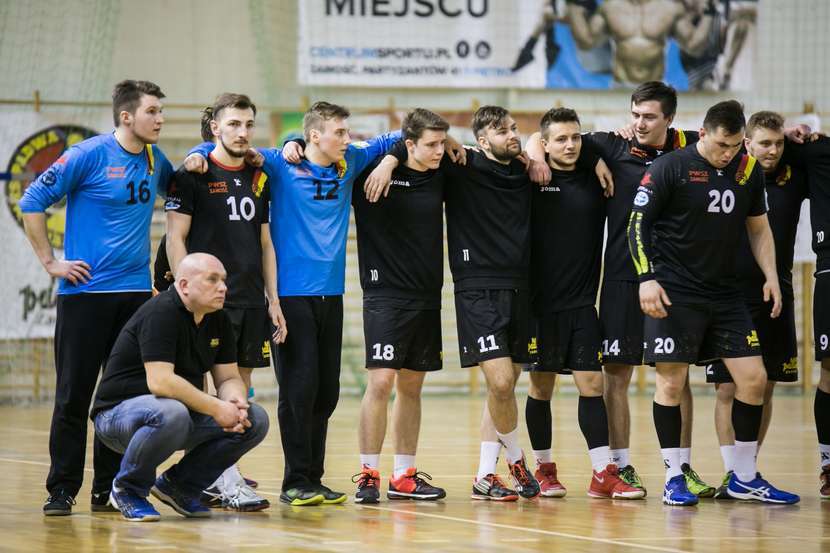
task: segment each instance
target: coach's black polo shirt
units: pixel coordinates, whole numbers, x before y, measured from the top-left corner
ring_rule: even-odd
[[[198,389],[202,389],[203,375],[215,365],[237,362],[234,333],[230,320],[222,310],[205,315],[199,325],[195,324],[192,312],[187,310],[174,286],[149,300],[136,311],[119,334],[108,360],[97,391],[91,414],[92,419],[101,411],[109,409],[127,399],[151,393],[148,387],[144,362],[173,362],[175,374],[185,379]]]

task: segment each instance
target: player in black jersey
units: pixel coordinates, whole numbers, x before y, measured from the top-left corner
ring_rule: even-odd
[[[764,302],[762,290],[765,278],[752,253],[747,237],[743,236],[737,253],[736,278],[758,334],[767,375],[762,420],[758,438],[759,448],[763,441],[771,419],[773,392],[776,382],[795,382],[798,378],[798,348],[796,333],[792,271],[796,234],[802,203],[807,196],[807,180],[805,171],[781,160],[785,151],[784,120],[780,114],[762,110],[752,115],[748,122],[744,144],[747,152],[755,158],[763,171],[768,208],[768,217],[775,244],[777,271],[782,294],[782,308],[780,317],[770,317],[771,306]],[[716,393],[715,423],[726,473],[724,481],[714,496],[719,499],[730,498],[726,490],[728,479],[733,468],[731,459],[734,446],[734,437],[730,415],[735,386],[722,361],[718,360],[706,367],[707,382],[715,383]]]
[[[270,366],[270,325],[276,327],[275,340],[279,343],[285,339],[286,328],[276,291],[276,259],[269,230],[267,177],[262,170],[247,165],[244,159],[252,138],[255,124],[256,107],[246,95],[226,93],[219,96],[212,107],[206,108],[202,120],[202,137],[206,140],[212,139],[216,145],[208,161],[208,170],[202,174],[188,172],[183,166],[177,171],[166,201],[167,222],[166,249],[171,269],[174,276],[179,263],[187,253],[200,252],[209,253],[218,257],[228,272],[228,289],[225,307],[236,333],[239,371],[245,385],[250,389],[253,368]],[[260,510],[269,507],[269,502],[259,496],[245,483],[236,466],[231,466],[205,493],[204,499],[212,504],[243,511]]]
[[[465,164],[441,164],[448,184],[445,188],[449,264],[453,275],[461,365],[465,367],[479,365],[484,372],[488,387],[488,396],[483,415],[481,457],[472,495],[474,499],[514,501],[521,495],[529,499],[539,494],[538,482],[527,468],[524,455],[518,441],[518,416],[514,388],[522,366],[531,362],[535,348],[528,293],[531,183],[527,170],[534,165],[520,160],[522,152],[517,125],[506,109],[495,106],[484,106],[474,113],[472,126],[479,150],[469,150]],[[508,465],[516,491],[507,488],[495,473],[498,458],[502,445],[506,448]],[[393,147],[391,154],[403,161],[405,152]]]
[[[611,132],[594,132],[583,136],[583,148],[600,156],[610,168],[614,182],[614,195],[607,200],[607,239],[604,258],[603,280],[600,295],[600,318],[603,335],[602,352],[604,371],[604,398],[608,412],[612,460],[620,469],[620,475],[626,483],[645,490],[643,483],[629,459],[630,417],[628,390],[634,367],[642,363],[643,347],[643,314],[639,306],[637,277],[629,258],[626,229],[636,189],[646,170],[659,156],[697,141],[697,132],[670,128],[678,105],[675,89],[661,82],[648,82],[638,86],[630,98],[631,136],[627,138]],[[690,465],[691,445],[692,399],[690,390],[686,385],[681,404],[684,422],[681,447],[684,464]],[[690,467],[685,471],[688,485],[703,495],[714,493],[714,489],[701,480]],[[543,153],[537,146],[539,136],[533,135],[527,147],[531,157],[538,159]]]
[[[830,138],[819,136],[817,140],[799,145],[788,143],[785,160],[806,171],[808,183],[810,204],[810,216],[812,231],[812,247],[817,256],[813,305],[813,320],[815,347],[815,359],[821,363],[820,377],[815,395],[814,412],[819,447],[820,463],[820,496],[824,499],[830,499]]]
[[[581,128],[577,113],[570,109],[556,108],[546,112],[540,123],[543,144],[552,173],[551,183],[533,189],[532,219],[531,276],[534,312],[538,323],[538,344],[539,362],[531,367],[526,413],[526,421],[538,468],[535,474],[544,497],[563,497],[567,491],[559,481],[551,453],[551,416],[550,403],[557,373],[572,372],[579,392],[578,420],[589,449],[593,475],[588,492],[592,497],[634,499],[644,497],[644,491],[626,484],[618,477],[618,467],[611,462],[607,414],[603,398],[603,379],[601,369],[601,330],[595,307],[599,284],[605,216],[605,202],[599,181],[590,169],[576,166],[581,150]]]
[[[698,143],[657,159],[644,176],[634,200],[628,230],[630,250],[640,282],[640,303],[645,315],[646,362],[655,364],[657,372],[654,405],[654,420],[667,473],[663,502],[672,505],[694,505],[699,498],[688,490],[679,457],[682,417],[679,404],[688,376],[689,362],[722,358],[737,386],[732,408],[732,423],[735,431],[734,470],[727,487],[730,497],[776,503],[796,503],[799,496],[775,489],[756,472],[757,444],[766,378],[757,333],[734,279],[735,252],[745,231],[764,277],[763,300],[772,300],[771,317],[780,316],[781,296],[776,268],[774,240],[766,216],[763,174],[754,157],[740,153],[746,125],[741,104],[733,100],[715,104],[706,114]]]
[[[392,409],[392,423],[395,439],[394,471],[387,493],[389,499],[437,500],[446,496],[445,491],[428,483],[417,469],[415,459],[421,419],[421,391],[426,373],[442,368],[441,291],[443,283],[443,211],[444,173],[438,169],[445,155],[445,144],[449,124],[436,113],[416,108],[402,121],[402,138],[407,152],[406,161],[392,172],[389,193],[378,202],[370,202],[362,190],[366,179],[381,160],[376,160],[357,179],[352,198],[356,224],[361,286],[363,290],[363,319],[368,381],[361,405],[359,432],[361,471],[355,478],[358,486],[355,503],[377,503],[380,493],[379,459],[387,424],[387,408],[392,390],[396,391]]]

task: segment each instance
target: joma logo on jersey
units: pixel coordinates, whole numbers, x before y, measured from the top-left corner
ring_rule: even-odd
[[[236,186],[238,187],[242,186],[242,183],[240,179],[239,178],[235,178],[233,179]]]
[[[750,335],[749,334],[746,338],[749,347],[759,347],[759,340],[757,335],[757,331],[753,330]]]
[[[271,354],[271,351],[270,346],[268,341],[264,341],[261,350],[261,354],[263,358],[270,358]]]
[[[540,188],[540,191],[545,192],[559,192],[561,191],[560,187],[556,186],[544,186]]]
[[[785,374],[797,373],[798,367],[798,361],[797,357],[793,357],[783,364],[782,369]]]
[[[223,193],[228,193],[228,189],[227,184],[224,180],[219,182],[208,182],[208,189],[210,194]]]
[[[536,355],[538,351],[537,343],[537,339],[536,337],[532,337],[528,343],[528,349],[527,347],[528,354],[532,355]]]

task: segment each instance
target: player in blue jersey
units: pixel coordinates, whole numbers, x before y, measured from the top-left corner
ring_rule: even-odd
[[[339,504],[346,500],[346,494],[333,491],[322,484],[328,421],[338,402],[342,336],[346,246],[352,189],[355,178],[376,158],[386,152],[400,137],[400,131],[381,135],[366,142],[351,142],[347,120],[350,114],[346,108],[325,102],[316,102],[304,115],[305,160],[295,165],[287,162],[281,150],[276,148],[262,150],[265,170],[271,187],[270,227],[278,262],[278,293],[283,313],[291,334],[277,349],[276,374],[280,388],[278,415],[285,458],[285,471],[280,500],[291,505]],[[204,159],[214,146],[208,143],[193,150]],[[190,158],[186,162],[187,167],[201,165]]]
[[[30,185],[19,203],[27,236],[48,275],[59,279],[55,335],[56,395],[50,433],[50,469],[46,484],[49,495],[43,510],[45,515],[69,515],[83,479],[89,406],[102,364],[106,360],[120,330],[139,306],[151,296],[149,228],[157,189],[165,189],[172,174],[172,166],[156,144],[164,121],[161,100],[165,96],[156,84],[146,81],[125,80],[117,84],[113,92],[114,132],[93,137],[72,147]],[[92,511],[105,511],[113,478],[118,469],[120,457],[100,443],[96,437],[94,451],[95,474],[92,489]],[[45,210],[66,197],[66,222],[64,259],[56,258],[48,238]]]

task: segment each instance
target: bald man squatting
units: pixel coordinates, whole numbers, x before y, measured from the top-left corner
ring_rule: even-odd
[[[259,405],[246,403],[247,390],[238,372],[234,332],[229,318],[222,310],[227,289],[225,269],[219,259],[209,254],[195,253],[182,258],[173,287],[146,302],[129,320],[117,338],[96,394],[91,415],[97,435],[106,446],[125,455],[113,484],[110,501],[128,521],[155,521],[161,517],[147,498],[150,493],[185,517],[207,517],[211,512],[199,502],[200,492],[212,483],[222,472],[265,438],[270,424],[266,413]],[[156,468],[177,450],[188,451],[181,460],[156,478]],[[201,391],[203,374],[211,371],[218,395],[212,396]]]

